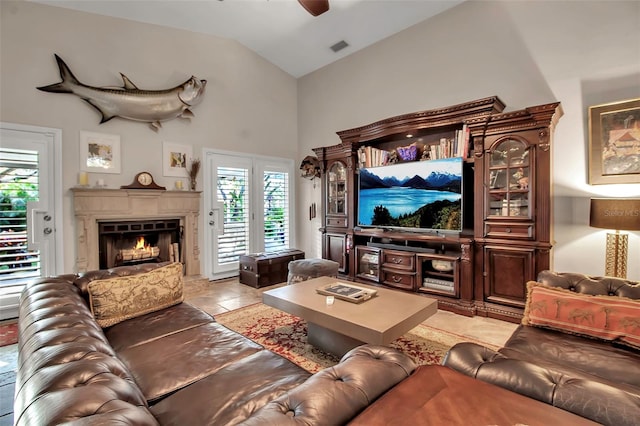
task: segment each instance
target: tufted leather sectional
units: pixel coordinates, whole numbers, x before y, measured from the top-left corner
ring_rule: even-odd
[[[503,347],[497,351],[472,343],[461,343],[450,349],[443,363],[447,366],[473,377],[539,400],[603,424],[619,426],[640,424],[640,351],[630,347],[538,327],[520,325]],[[596,277],[574,273],[560,273],[542,270],[537,280],[549,286],[559,287],[584,294],[616,296],[640,300],[640,283],[611,277]]]
[[[19,321],[18,367],[14,408],[15,424],[28,426],[73,422],[79,424],[181,425],[226,424],[262,425],[311,424],[344,424],[393,386],[410,375],[416,366],[408,356],[389,348],[365,345],[348,352],[337,365],[312,375],[291,362],[219,324],[205,312],[185,303],[125,321],[103,330],[94,320],[86,300],[87,284],[93,280],[146,272],[161,265],[147,264],[135,267],[123,267],[77,275],[65,275],[40,280],[26,287],[21,298]]]

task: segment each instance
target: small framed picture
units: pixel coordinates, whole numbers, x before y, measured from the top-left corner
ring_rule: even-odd
[[[192,159],[192,147],[188,145],[184,145],[168,142],[163,142],[163,176],[188,177],[187,168]]]
[[[117,174],[121,173],[121,157],[120,136],[118,135],[97,133],[85,131],[80,131],[80,158],[81,162],[80,169],[84,171],[98,173],[108,173]]]
[[[589,184],[613,184],[640,183],[640,99],[630,100],[589,107]]]

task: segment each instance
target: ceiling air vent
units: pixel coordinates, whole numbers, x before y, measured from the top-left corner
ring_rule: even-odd
[[[346,41],[342,40],[341,40],[330,47],[332,51],[337,53],[339,51],[349,46],[349,45]]]

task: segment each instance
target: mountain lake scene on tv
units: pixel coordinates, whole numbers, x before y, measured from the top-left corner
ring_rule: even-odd
[[[403,163],[387,166],[360,169],[358,222],[360,226],[400,227],[458,231],[462,229],[461,206],[462,170],[462,158],[449,158],[447,159]]]

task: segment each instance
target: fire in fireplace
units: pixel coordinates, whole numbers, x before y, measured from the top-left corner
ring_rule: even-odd
[[[146,241],[144,236],[139,236],[136,241],[136,242],[132,248],[121,248],[116,256],[116,260],[121,263],[125,262],[141,260],[153,258],[157,258],[161,252],[158,246],[152,246]]]
[[[99,252],[100,268],[109,268],[118,266],[152,262],[177,261],[183,261],[181,247],[183,232],[179,219],[170,219],[166,220],[129,221],[111,222],[99,222]]]

